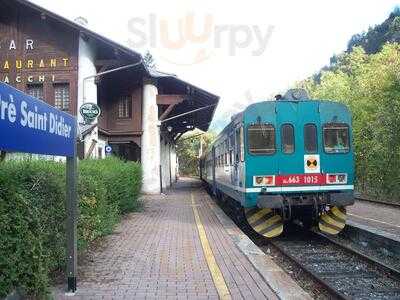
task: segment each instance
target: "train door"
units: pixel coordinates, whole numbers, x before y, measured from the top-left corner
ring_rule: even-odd
[[[303,174],[303,159],[302,155],[303,151],[302,136],[302,129],[300,124],[299,126],[299,102],[288,102],[281,101],[277,106],[277,141],[277,149],[278,175],[282,176],[291,175]],[[290,180],[292,181],[297,177],[295,177]]]
[[[212,183],[213,187],[212,190],[215,195],[216,193],[216,176],[215,172],[216,166],[216,151],[214,145],[212,148],[212,162],[211,160],[212,166]]]
[[[235,137],[234,158],[234,172],[233,185],[239,187],[244,187],[244,135],[243,126],[242,126],[235,128]]]
[[[312,101],[303,101],[299,107],[298,112],[298,122],[302,140],[301,139],[302,159],[303,162],[302,167],[302,173],[314,175],[322,173],[321,148],[320,142],[321,130],[319,107]],[[323,182],[321,176],[308,176],[309,180],[305,184],[315,185],[319,185]]]
[[[233,130],[229,136],[229,157],[230,175],[230,182],[228,182],[232,185],[235,185],[236,178],[235,171],[236,170],[235,163],[235,133]]]
[[[320,158],[318,154],[318,129],[320,126],[320,120],[317,106],[312,101],[286,102],[282,101],[278,106],[278,117],[277,124],[279,128],[279,162],[279,175],[315,174],[320,172]],[[314,182],[302,182],[304,177],[295,177],[285,178],[290,181],[288,184],[311,184]],[[296,182],[298,178],[300,182]]]

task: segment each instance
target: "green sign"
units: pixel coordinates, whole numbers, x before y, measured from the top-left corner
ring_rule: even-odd
[[[90,122],[97,118],[100,114],[101,112],[100,108],[97,104],[93,103],[83,103],[85,104],[81,105],[80,110],[79,109],[81,115],[84,119],[85,121]]]

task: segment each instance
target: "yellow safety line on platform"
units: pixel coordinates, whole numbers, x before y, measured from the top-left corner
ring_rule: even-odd
[[[378,220],[364,217],[357,215],[349,213],[347,214],[350,216],[351,216],[361,219],[375,222],[380,223],[394,227],[396,227],[400,228],[400,226],[398,225],[393,224]]]
[[[227,286],[221,271],[216,261],[211,248],[208,240],[206,234],[205,230],[200,218],[196,205],[193,194],[191,192],[191,197],[192,207],[201,243],[206,260],[212,277],[220,299],[226,300],[231,299],[231,297]]]

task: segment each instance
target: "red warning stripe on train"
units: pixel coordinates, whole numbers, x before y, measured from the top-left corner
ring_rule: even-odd
[[[277,175],[275,178],[275,185],[278,186],[302,185],[325,185],[326,183],[326,175],[324,174],[293,174],[289,175]]]

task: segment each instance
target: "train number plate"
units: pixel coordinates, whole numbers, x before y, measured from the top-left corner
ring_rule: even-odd
[[[324,185],[326,180],[324,174],[296,174],[292,175],[280,175],[276,176],[276,180],[275,184],[278,186],[297,185]]]

